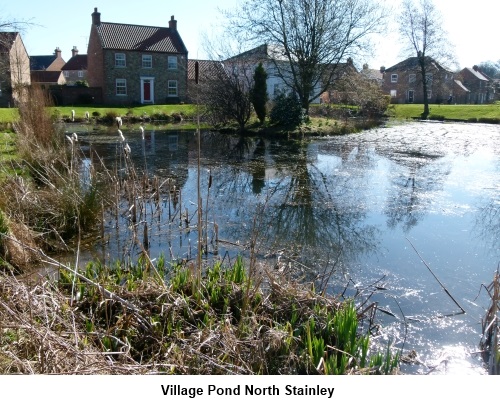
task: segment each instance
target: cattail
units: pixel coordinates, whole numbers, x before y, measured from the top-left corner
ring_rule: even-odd
[[[75,110],[71,110],[72,117],[72,121],[74,121],[75,117]]]
[[[122,125],[122,118],[120,117],[116,117],[116,123],[118,128],[120,128]]]
[[[128,156],[131,152],[131,149],[129,145],[127,144],[129,143],[125,144],[124,149],[125,152]]]
[[[88,111],[85,112],[85,117],[88,122],[90,119],[90,115]]]
[[[66,137],[71,144],[73,145],[73,139],[67,135],[66,136]]]
[[[73,138],[71,139],[75,142],[78,142],[78,137],[76,133],[73,133],[71,138]]]
[[[145,139],[144,129],[141,125],[140,128],[142,136],[142,139]]]
[[[119,135],[122,142],[126,141],[125,140],[125,138],[121,130],[118,130]]]

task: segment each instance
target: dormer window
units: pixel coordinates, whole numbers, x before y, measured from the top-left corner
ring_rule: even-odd
[[[126,57],[124,53],[115,53],[115,67],[119,67],[121,68],[126,67]]]

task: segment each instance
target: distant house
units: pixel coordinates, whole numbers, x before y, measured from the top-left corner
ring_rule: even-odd
[[[465,68],[460,71],[459,75],[463,84],[469,91],[469,96],[468,103],[475,104],[482,104],[490,102],[495,99],[495,87],[492,80],[485,74],[481,72],[477,66],[473,66],[473,68]]]
[[[385,69],[382,86],[384,93],[391,95],[391,103],[423,103],[424,99],[422,77],[417,57],[411,57],[389,68]],[[430,103],[440,103],[447,102],[453,94],[454,84],[454,73],[442,66],[432,58],[427,57],[426,63],[428,67],[428,71],[426,76],[428,99]]]
[[[62,71],[48,71],[38,70],[36,71],[31,71],[31,80],[32,84],[36,84],[42,87],[47,89],[51,86],[58,85],[62,85],[67,84]]]
[[[267,74],[267,91],[270,99],[272,100],[281,93],[288,93],[290,90],[289,86],[284,79],[288,77],[291,82],[291,74],[288,60],[284,56],[282,50],[277,47],[265,44],[259,46],[239,54],[223,61],[226,68],[231,67],[238,70],[241,74],[249,77],[253,76],[256,67],[260,64],[261,62]],[[319,93],[320,89],[319,82],[312,92]],[[318,96],[312,103],[320,103],[320,97]]]
[[[87,81],[87,55],[81,55],[75,45],[72,50],[72,57],[68,61],[61,69],[63,73],[67,85],[72,86],[79,82]]]
[[[181,103],[187,100],[188,52],[177,29],[177,22],[172,15],[168,28],[105,22],[101,22],[101,13],[95,8],[92,14],[92,21],[87,54],[87,78],[90,86],[101,88],[104,104],[132,104],[136,103],[147,104]]]
[[[25,88],[31,84],[30,74],[29,57],[20,35],[18,32],[0,32],[0,106],[13,106],[22,99]]]
[[[43,88],[47,89],[51,86],[58,85],[64,85],[66,81],[61,70],[65,63],[66,63],[62,57],[60,47],[56,47],[52,55],[44,55],[30,56],[31,83],[40,85]]]
[[[61,56],[62,52],[57,46],[52,55],[44,55],[30,56],[30,71],[60,71],[66,62]]]
[[[371,69],[368,64],[364,64],[363,69],[359,72],[362,76],[368,80],[372,81],[380,86],[382,86],[383,85],[385,68],[383,66],[379,69]]]
[[[331,85],[320,97],[320,102],[325,103],[342,103],[351,91],[351,87],[359,85],[359,81],[358,78],[361,77],[358,71],[354,66],[352,58],[348,58],[346,63],[340,63],[335,66],[335,73]]]

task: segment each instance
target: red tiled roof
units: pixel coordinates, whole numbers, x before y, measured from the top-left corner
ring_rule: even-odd
[[[103,22],[96,26],[103,49],[129,50],[140,51],[178,53],[187,53],[187,50],[178,32],[170,28],[145,26]]]
[[[63,66],[61,70],[87,70],[87,55],[82,54],[82,55],[79,54],[74,56]]]

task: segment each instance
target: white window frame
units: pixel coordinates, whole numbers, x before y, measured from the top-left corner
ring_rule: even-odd
[[[63,74],[65,78],[68,78],[70,76],[70,72],[66,70],[67,71],[63,71]]]
[[[415,83],[416,81],[416,74],[409,74],[409,83]]]
[[[123,53],[115,53],[115,67],[120,68],[125,68],[126,66],[126,55]]]
[[[168,56],[168,70],[177,70],[178,66],[178,60],[177,56]]]
[[[151,69],[153,66],[153,59],[152,55],[150,55],[144,54],[146,55],[142,55],[142,68],[149,69]]]
[[[426,83],[431,84],[432,84],[433,80],[433,74],[431,73],[427,73],[425,77],[426,77]]]
[[[393,90],[395,89],[391,90],[390,91],[391,98],[396,98],[397,96],[397,90]]]
[[[432,90],[427,90],[428,101],[429,100],[432,98]]]
[[[391,83],[397,83],[398,81],[398,74],[391,74]]]
[[[167,93],[168,97],[178,97],[178,81],[176,80],[168,80],[168,86]],[[174,93],[175,90],[175,95]]]
[[[118,78],[116,79],[115,80],[115,95],[118,96],[127,96],[127,80],[125,79]]]
[[[84,72],[82,71],[78,71],[78,76],[79,78],[83,78],[84,76]]]

